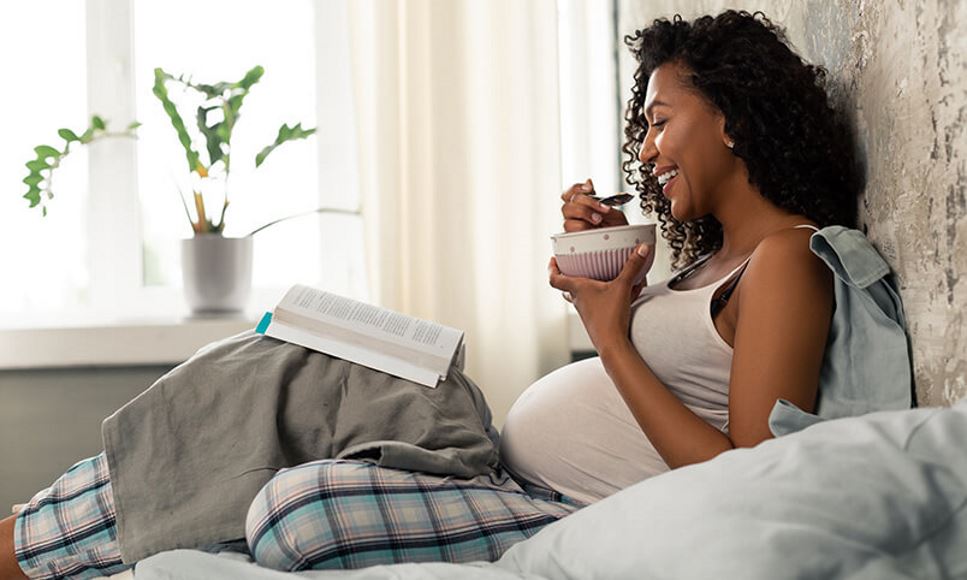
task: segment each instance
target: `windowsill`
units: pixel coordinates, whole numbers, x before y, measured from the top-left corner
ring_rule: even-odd
[[[224,317],[206,317],[136,318],[96,322],[79,320],[69,322],[34,324],[29,327],[0,329],[0,370],[12,370],[102,366],[142,366],[180,364],[205,344],[254,328],[260,315],[260,311]],[[591,352],[595,350],[573,306],[568,313],[568,343],[571,352]]]
[[[94,322],[86,321],[74,321],[20,328],[0,329],[0,370],[103,366],[139,366],[179,364],[196,352],[201,346],[255,327],[258,316],[252,312],[233,316],[205,318],[185,317],[132,319]]]

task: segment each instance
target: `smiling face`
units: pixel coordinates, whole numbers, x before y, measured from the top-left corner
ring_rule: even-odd
[[[727,193],[727,184],[735,177],[741,162],[728,148],[729,138],[724,130],[725,120],[723,115],[694,89],[688,85],[686,69],[676,63],[666,63],[655,69],[649,78],[644,107],[648,130],[639,153],[639,159],[646,164],[652,164],[665,196],[670,199],[672,216],[679,221],[694,220],[714,212]]]

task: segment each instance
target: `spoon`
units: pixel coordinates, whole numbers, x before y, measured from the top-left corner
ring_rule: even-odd
[[[600,203],[613,207],[622,205],[630,201],[634,198],[634,195],[626,192],[622,192],[615,195],[603,198],[593,195],[589,196],[595,199]]]

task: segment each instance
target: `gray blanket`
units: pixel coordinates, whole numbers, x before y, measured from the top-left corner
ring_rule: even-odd
[[[447,379],[434,389],[249,331],[204,347],[104,421],[102,433],[115,500],[117,532],[123,561],[129,564],[161,551],[177,548],[196,548],[243,538],[245,516],[252,499],[277,470],[322,458],[357,458],[384,466],[468,478],[490,472],[498,463],[498,434],[491,422],[491,413],[479,388],[454,364]]]

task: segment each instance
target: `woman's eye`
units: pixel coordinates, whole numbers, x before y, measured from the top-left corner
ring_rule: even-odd
[[[652,126],[656,127],[660,127],[664,125],[666,122],[666,120],[657,121],[659,120],[657,120],[652,123]]]

